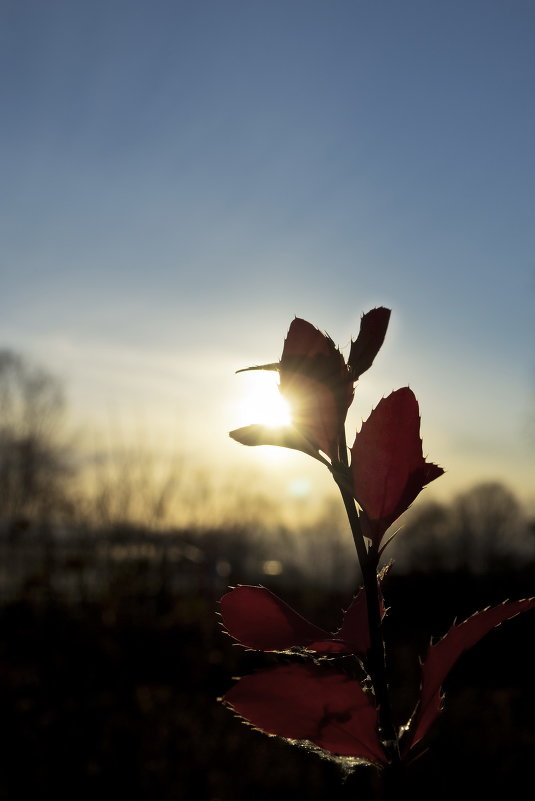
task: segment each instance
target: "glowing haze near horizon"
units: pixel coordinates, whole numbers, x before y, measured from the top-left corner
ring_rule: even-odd
[[[323,491],[327,472],[302,454],[241,447],[227,438],[227,430],[254,421],[254,374],[233,375],[239,367],[278,360],[290,320],[297,314],[326,331],[344,348],[357,333],[361,313],[383,304],[394,310],[387,340],[373,367],[360,381],[349,427],[356,428],[383,394],[409,383],[420,400],[425,453],[448,471],[427,493],[444,496],[480,480],[501,480],[527,499],[533,487],[535,233],[534,218],[535,154],[535,5],[519,1],[402,2],[286,0],[257,1],[28,0],[1,4],[0,44],[2,125],[0,129],[1,209],[0,345],[25,352],[65,380],[71,421],[85,432],[143,440],[219,470],[242,476],[263,470],[282,491],[301,497]]]

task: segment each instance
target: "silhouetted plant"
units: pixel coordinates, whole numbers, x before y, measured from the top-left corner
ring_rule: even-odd
[[[265,732],[303,746],[340,763],[349,771],[362,763],[380,768],[387,788],[401,776],[401,768],[421,753],[421,743],[442,709],[442,683],[460,655],[494,627],[535,605],[533,599],[508,602],[482,611],[452,627],[440,641],[430,645],[421,667],[421,693],[411,718],[398,728],[393,720],[386,668],[382,622],[386,612],[381,591],[389,566],[379,570],[379,560],[392,538],[383,541],[389,528],[405,512],[426,485],[440,476],[444,470],[423,458],[418,402],[409,387],[400,388],[381,400],[357,433],[350,451],[346,445],[345,426],[346,414],[353,400],[355,381],[371,366],[383,342],[391,313],[387,308],[375,308],[363,316],[358,338],[352,343],[347,363],[330,338],[302,319],[292,320],[279,362],[248,368],[279,371],[280,390],[292,408],[292,424],[278,428],[254,424],[231,432],[230,437],[245,445],[276,445],[296,449],[321,462],[329,470],[340,491],[350,525],[363,578],[363,586],[349,604],[334,634],[308,621],[263,586],[236,586],[220,600],[222,620],[231,637],[245,648],[285,655],[283,663],[242,678],[225,696],[223,701],[248,723]]]

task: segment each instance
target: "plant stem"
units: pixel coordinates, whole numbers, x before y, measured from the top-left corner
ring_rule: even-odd
[[[383,636],[377,572],[379,557],[378,550],[372,545],[367,549],[362,530],[361,523],[353,495],[348,488],[352,485],[344,436],[341,440],[339,456],[340,462],[337,471],[332,473],[340,490],[349,521],[362,573],[367,603],[367,610],[370,644],[367,660],[368,671],[373,685],[378,711],[380,736],[391,765],[400,764],[399,744],[393,721],[386,674],[385,649]]]

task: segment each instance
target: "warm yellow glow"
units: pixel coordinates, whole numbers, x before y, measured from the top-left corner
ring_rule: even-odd
[[[263,562],[262,568],[262,572],[266,575],[273,576],[280,575],[283,571],[283,565],[281,561],[277,560],[268,560]]]
[[[278,387],[278,375],[270,371],[253,371],[242,375],[241,379],[244,383],[244,395],[240,405],[240,425],[259,424],[276,427],[289,424],[292,420],[289,406],[280,393]]]

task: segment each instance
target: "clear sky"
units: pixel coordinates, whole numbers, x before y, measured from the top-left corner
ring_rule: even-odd
[[[356,427],[382,395],[409,383],[420,400],[425,453],[447,469],[435,492],[450,493],[481,479],[505,479],[523,498],[534,494],[535,396],[535,4],[529,0],[125,0],[1,0],[0,5],[0,345],[23,351],[65,378],[72,418],[88,426],[124,426],[224,471],[265,467],[289,486],[316,489],[321,468],[299,453],[278,460],[228,440],[227,430],[255,419],[240,407],[253,378],[233,375],[239,367],[278,359],[291,318],[303,316],[347,348],[362,313],[378,304],[394,310],[387,341],[372,370],[361,379],[351,426]]]

